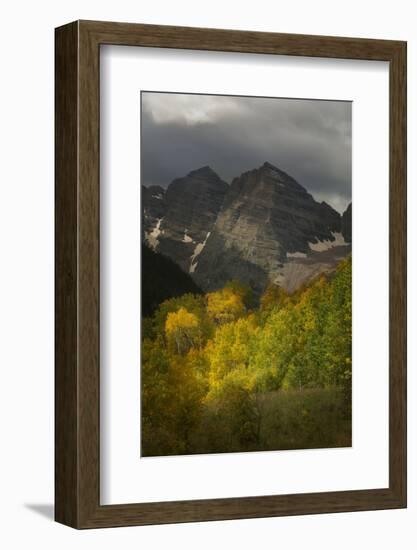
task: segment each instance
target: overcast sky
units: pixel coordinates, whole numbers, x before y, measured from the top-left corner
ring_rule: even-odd
[[[204,165],[209,165],[228,183],[245,171],[258,167],[267,160],[292,176],[318,200],[325,200],[341,213],[351,200],[351,106],[350,102],[202,95],[142,92],[142,183],[147,186],[156,185],[167,187],[172,180]]]

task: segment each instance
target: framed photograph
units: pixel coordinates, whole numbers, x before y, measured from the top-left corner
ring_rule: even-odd
[[[76,21],[56,30],[56,520],[76,529],[385,509],[406,507],[406,42],[84,21]]]

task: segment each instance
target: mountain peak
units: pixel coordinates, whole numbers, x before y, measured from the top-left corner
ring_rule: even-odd
[[[187,175],[175,179],[170,183],[167,189],[167,199],[172,197],[174,193],[178,193],[178,191],[185,192],[185,190],[193,195],[201,195],[201,190],[206,189],[208,193],[210,189],[218,190],[222,195],[227,191],[229,187],[210,166],[207,165],[191,171]]]
[[[266,160],[261,167],[257,170],[260,172],[268,175],[280,185],[286,187],[290,189],[301,191],[306,193],[306,189],[301,185],[292,177],[286,172],[277,167],[271,163]]]
[[[267,161],[235,178],[230,185],[223,181],[209,165],[202,166],[171,182],[161,200],[158,193],[143,193],[144,211],[143,240],[148,241],[157,238],[157,251],[170,258],[194,279],[203,290],[207,291],[222,287],[229,280],[237,279],[251,286],[259,295],[269,281],[295,288],[295,281],[307,280],[325,265],[333,266],[336,259],[349,253],[351,247],[334,245],[335,256],[330,249],[337,240],[336,234],[342,233],[347,244],[351,242],[351,208],[342,217],[326,202],[318,202],[290,175]]]
[[[320,205],[321,205],[322,208],[332,212],[336,212],[334,208],[329,204],[325,201],[321,201]]]
[[[188,176],[192,176],[215,177],[219,179],[220,179],[218,175],[208,164],[197,169],[193,170],[189,172]]]
[[[289,181],[295,181],[291,176],[284,171],[279,168],[271,163],[267,161],[263,163],[263,165],[258,169],[262,171],[273,172],[275,176],[279,178],[282,181],[286,180]]]
[[[267,161],[265,161],[261,167],[261,168],[265,168],[278,171],[279,169],[275,166],[269,162]]]

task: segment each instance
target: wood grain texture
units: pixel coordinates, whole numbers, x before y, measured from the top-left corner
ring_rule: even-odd
[[[406,507],[406,46],[405,42],[193,28],[80,21],[56,29],[56,520],[76,528],[88,528],[244,518],[399,508]],[[385,489],[290,495],[102,506],[99,499],[100,475],[99,390],[100,386],[99,327],[100,312],[99,249],[100,162],[99,155],[99,52],[101,44],[111,44],[220,51],[389,61],[390,67],[390,401],[389,487]]]
[[[407,451],[407,434],[406,425],[407,401],[406,380],[407,350],[407,214],[407,141],[407,97],[406,78],[407,66],[406,43],[401,48],[396,48],[390,63],[390,176],[389,201],[390,212],[389,237],[389,321],[390,371],[389,418],[390,450],[389,466],[390,470],[390,487],[396,495],[406,503],[407,481],[406,473]]]
[[[78,381],[77,362],[78,351],[77,328],[77,243],[78,237],[77,218],[77,188],[78,184],[77,163],[78,135],[77,121],[78,99],[78,46],[78,25],[74,23],[65,28],[65,32],[56,32],[55,73],[55,207],[55,516],[56,520],[69,525],[77,525],[78,489],[78,472],[77,449],[79,444],[77,424],[78,398],[77,385]]]

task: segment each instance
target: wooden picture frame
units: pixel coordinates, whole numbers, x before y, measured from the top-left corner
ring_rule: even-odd
[[[55,517],[58,522],[77,528],[92,528],[309,514],[402,508],[406,507],[406,42],[331,37],[86,21],[77,21],[56,29],[56,166],[56,267],[55,474]],[[389,268],[389,488],[317,493],[116,505],[100,505],[100,486],[99,447],[100,443],[99,266],[99,50],[104,44],[315,57],[389,61],[390,98],[389,147],[390,163]]]

